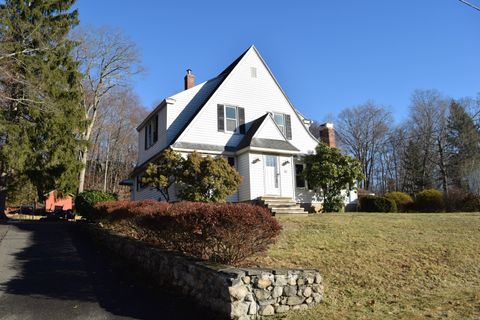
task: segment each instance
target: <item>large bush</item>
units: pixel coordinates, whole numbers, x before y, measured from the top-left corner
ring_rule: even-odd
[[[403,212],[407,211],[408,207],[412,205],[413,201],[412,197],[409,195],[403,192],[389,192],[384,195],[385,198],[395,201],[397,208],[399,212]]]
[[[345,205],[345,196],[344,191],[348,192],[354,190],[357,182],[364,179],[359,162],[355,159],[342,153],[339,149],[330,147],[323,143],[318,143],[315,154],[305,156],[304,160],[306,164],[303,174],[308,183],[309,188],[322,195],[323,199],[323,212],[337,212],[342,210]]]
[[[425,190],[418,192],[415,197],[414,206],[415,210],[422,212],[441,212],[445,210],[445,206],[443,193],[441,191],[434,189],[425,189]]]
[[[448,212],[476,212],[480,211],[480,196],[471,193],[467,193],[463,190],[459,189],[451,189],[445,197],[445,207]]]
[[[75,210],[80,214],[85,217],[91,218],[94,212],[94,206],[99,202],[106,201],[110,201],[117,200],[117,195],[113,193],[94,190],[87,190],[82,192],[76,196],[75,201]]]
[[[397,207],[395,201],[384,197],[374,196],[366,196],[360,198],[360,210],[366,212],[397,212]]]
[[[466,212],[480,212],[480,196],[470,193],[466,195],[465,196],[463,200],[462,203],[461,211]]]
[[[191,256],[215,262],[229,264],[238,262],[253,254],[265,251],[270,244],[274,243],[282,228],[265,208],[248,204],[223,204],[182,202],[171,204],[147,201],[108,202],[96,204],[96,218],[109,223],[110,227],[116,231],[167,249],[179,251]]]
[[[210,156],[203,157],[200,153],[194,151],[188,155],[182,166],[182,172],[180,176],[181,185],[180,192],[180,198],[186,201],[205,202],[226,202],[227,197],[235,193],[242,182],[242,176],[236,171],[234,167],[229,164],[225,158],[221,157],[214,158]]]

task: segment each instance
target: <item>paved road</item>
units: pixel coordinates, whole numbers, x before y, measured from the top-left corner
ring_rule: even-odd
[[[207,315],[200,310],[194,310],[186,299],[149,285],[148,280],[131,270],[122,263],[104,252],[98,251],[77,229],[73,223],[37,222],[0,225],[0,320],[20,319],[24,320],[116,319],[208,319]]]

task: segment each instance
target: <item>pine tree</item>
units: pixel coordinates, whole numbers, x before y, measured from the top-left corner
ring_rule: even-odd
[[[449,164],[450,176],[454,178],[454,185],[459,188],[468,188],[467,178],[470,173],[480,170],[480,132],[473,119],[466,111],[462,105],[454,101],[451,102],[447,128],[447,137],[449,157]]]
[[[24,174],[31,181],[40,197],[51,189],[56,189],[62,192],[72,192],[76,189],[77,175],[81,165],[77,158],[79,148],[82,143],[79,138],[79,132],[83,124],[81,120],[78,64],[72,57],[71,53],[76,44],[67,38],[70,31],[78,22],[78,12],[70,9],[76,0],[8,0],[0,8],[0,57],[2,64],[0,88],[2,95],[0,115],[1,131],[6,141],[1,151],[2,171],[12,179]]]

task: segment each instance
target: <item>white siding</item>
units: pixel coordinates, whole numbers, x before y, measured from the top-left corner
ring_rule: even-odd
[[[200,84],[188,90],[179,93],[169,98],[176,100],[174,104],[168,106],[168,112],[166,125],[167,129],[167,140],[169,145],[185,124],[198,109],[205,100],[218,85],[223,78],[219,77]]]
[[[217,132],[217,104],[229,104],[245,108],[245,118],[247,125],[256,119],[262,116],[267,112],[277,112],[291,115],[292,137],[291,143],[303,153],[313,152],[317,142],[309,133],[269,73],[256,51],[252,48],[247,53],[217,91],[211,98],[209,103],[203,108],[180,137],[179,141],[220,145],[236,146],[244,135],[221,132]],[[251,78],[250,67],[257,67],[257,78]]]
[[[138,177],[135,177],[135,182],[133,187],[132,188],[132,194],[131,199],[134,200],[140,200],[153,199],[157,200],[162,199],[163,201],[163,197],[162,195],[159,191],[154,188],[150,187],[147,187],[137,190],[137,181]],[[176,187],[174,184],[170,189],[169,193],[171,202],[172,201],[176,201],[177,200],[176,191]]]
[[[273,139],[276,140],[285,140],[285,138],[278,128],[274,122],[274,121],[269,115],[258,130],[255,135],[255,138]]]
[[[243,153],[237,157],[238,165],[237,164],[237,169],[242,176],[243,180],[239,188],[239,201],[246,201],[251,199],[250,196],[250,185],[249,154],[247,153]]]
[[[163,107],[158,113],[158,139],[156,143],[146,150],[145,149],[145,126],[138,132],[138,144],[139,148],[138,155],[138,164],[142,164],[147,160],[158,153],[164,148],[166,147],[166,128],[167,108]],[[152,115],[152,118],[156,116]]]
[[[293,178],[293,174],[292,169],[293,158],[289,156],[280,156],[279,159],[280,177],[281,185],[280,183],[281,189],[281,197],[287,197],[294,198]]]
[[[264,174],[263,165],[264,167],[263,160],[263,155],[254,153],[248,153],[249,160],[250,182],[250,199],[255,199],[265,194]]]

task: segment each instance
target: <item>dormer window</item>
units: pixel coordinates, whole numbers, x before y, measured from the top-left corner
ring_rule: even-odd
[[[158,114],[157,114],[149,120],[145,126],[144,130],[145,136],[145,150],[149,148],[153,145],[158,141]]]
[[[290,115],[286,114],[273,112],[272,114],[273,116],[274,121],[277,125],[278,127],[288,140],[291,140],[292,138],[291,120]]]
[[[273,113],[273,117],[275,122],[279,128],[282,132],[283,134],[287,133],[285,131],[285,115],[280,113]]]

